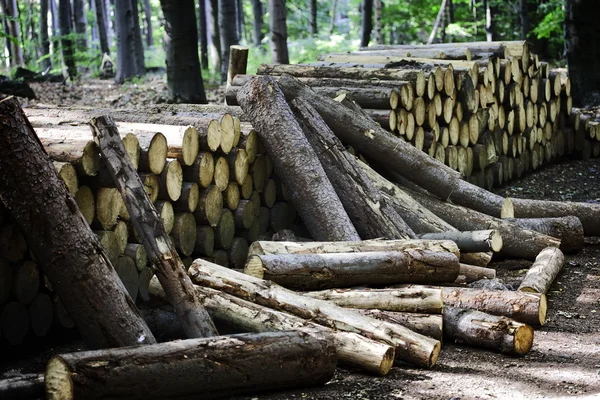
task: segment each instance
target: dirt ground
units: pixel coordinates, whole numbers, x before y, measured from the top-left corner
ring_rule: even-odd
[[[567,263],[548,295],[548,318],[545,326],[536,330],[533,349],[524,358],[516,358],[445,342],[437,364],[432,370],[416,369],[407,365],[396,366],[386,377],[375,377],[340,367],[331,381],[323,387],[238,397],[245,400],[298,399],[408,399],[552,399],[567,398],[600,399],[600,238],[588,238],[583,252],[566,256]],[[495,191],[506,196],[542,199],[600,202],[600,159],[568,161],[545,168]],[[93,103],[79,88],[68,88],[62,93],[45,88],[49,95],[40,96],[40,102],[69,105],[74,104],[118,107],[143,105],[161,98],[165,92],[164,84],[157,79],[154,94],[140,94],[137,87],[108,89],[105,81],[98,81],[96,89],[102,92]],[[18,354],[3,352],[0,362],[0,377],[20,372],[42,372],[44,364],[53,353],[80,350],[81,342],[73,341],[67,345],[63,344],[36,348],[20,349]],[[517,285],[531,263],[519,261],[493,263],[498,270],[498,276],[509,286]]]

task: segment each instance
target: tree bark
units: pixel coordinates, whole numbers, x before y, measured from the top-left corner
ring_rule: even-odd
[[[477,311],[446,306],[443,315],[444,336],[456,342],[484,348],[489,348],[507,354],[519,356],[524,356],[529,352],[533,344],[534,330],[529,326],[504,317],[495,316]]]
[[[221,71],[222,66],[221,51],[220,35],[219,24],[219,4],[218,0],[207,0],[208,27],[210,32],[211,42],[211,51],[212,67],[214,71]]]
[[[375,44],[383,44],[382,29],[382,21],[381,23],[382,15],[382,9],[383,7],[382,0],[374,0],[375,22]]]
[[[229,63],[230,47],[238,44],[236,5],[236,0],[218,0],[218,23],[220,35],[221,65],[221,81],[226,83],[227,75],[227,70]]]
[[[200,60],[202,69],[208,69],[208,37],[206,5],[206,0],[198,0],[199,5],[198,12],[198,32],[200,44],[200,53],[201,55]]]
[[[254,42],[254,46],[259,47],[262,43],[263,35],[262,30],[262,26],[263,8],[261,0],[252,0],[253,12],[253,20]]]
[[[285,0],[269,0],[270,28],[270,37],[272,60],[273,64],[289,64],[289,57],[287,43],[287,32],[286,9]]]
[[[152,263],[157,269],[157,275],[166,291],[170,301],[180,320],[188,337],[197,337],[210,336],[216,334],[216,330],[207,313],[195,299],[191,282],[185,276],[183,265],[169,238],[165,232],[164,227],[156,211],[144,189],[141,181],[125,155],[114,121],[110,118],[98,117],[91,120],[94,134],[100,144],[100,149],[115,183],[118,187],[124,199],[133,225],[141,240]]]
[[[335,26],[337,9],[337,4],[338,0],[332,0],[330,13],[329,14],[330,18],[329,35],[333,35],[334,30]]]
[[[139,10],[139,0],[131,0],[132,6],[132,10],[134,42],[134,46],[135,66],[137,75],[141,76],[145,74],[145,69],[144,48],[142,38],[142,30],[140,25]]]
[[[433,26],[432,31],[428,39],[427,44],[432,44],[435,37],[441,21],[444,14],[447,0],[442,0],[441,6]]]
[[[25,399],[44,398],[44,378],[43,374],[26,374],[0,380],[0,395],[3,399],[10,400]]]
[[[359,240],[360,238],[342,205],[318,159],[297,122],[275,80],[269,77],[260,77],[245,86],[238,94],[238,100],[244,111],[252,120],[254,128],[261,133],[263,143],[269,155],[273,156],[273,163],[278,176],[285,182],[291,199],[311,234],[316,240]],[[288,147],[290,143],[295,143],[293,150]],[[271,115],[279,115],[275,120]]]
[[[209,399],[267,390],[323,385],[333,377],[336,364],[336,354],[331,336],[323,333],[285,332],[242,334],[164,343],[148,346],[64,354],[53,357],[49,362],[45,373],[46,393],[51,398],[72,399],[77,398],[124,397],[154,399],[177,398],[194,398],[201,392],[203,398]]]
[[[528,0],[520,0],[519,5],[520,26],[521,40],[527,40],[530,29],[530,22],[528,12]]]
[[[13,38],[9,42],[11,66],[15,67],[24,65],[23,52],[21,45],[22,41],[18,6],[16,0],[6,0],[2,2],[3,10],[7,16],[11,17],[7,24],[9,28],[8,34]]]
[[[565,217],[547,218],[522,218],[506,219],[506,222],[513,223],[523,228],[532,230],[562,240],[559,249],[566,253],[577,253],[584,247],[584,232],[582,222],[576,216],[563,216]]]
[[[100,42],[100,49],[102,54],[110,54],[110,48],[108,38],[106,18],[106,13],[105,2],[102,0],[94,0],[95,4],[96,20]]]
[[[361,237],[365,239],[386,238],[390,239],[415,238],[415,234],[382,196],[357,163],[356,159],[347,152],[341,143],[313,108],[305,101],[298,99],[291,102],[292,106],[302,124],[304,133],[314,150],[345,209]]]
[[[373,12],[373,0],[362,0],[361,7],[362,16],[361,29],[361,41],[360,46],[365,47],[369,46],[371,32],[373,28],[372,14]]]
[[[402,312],[384,311],[373,309],[357,309],[361,314],[384,321],[395,324],[399,324],[408,328],[418,333],[441,341],[443,337],[443,320],[441,314],[426,314],[410,312]]]
[[[165,19],[165,42],[167,54],[167,82],[170,100],[174,102],[207,104],[207,101],[203,83],[198,55],[198,34],[196,24],[194,1],[190,0],[179,1],[175,0],[161,0],[161,6]]]
[[[436,363],[440,345],[439,341],[417,334],[402,326],[378,321],[360,314],[354,311],[343,309],[329,302],[309,298],[280,287],[278,285],[257,279],[199,259],[194,262],[189,271],[190,276],[197,285],[210,287],[265,306],[285,311],[328,327],[358,333],[394,346],[396,351],[396,359],[412,363],[419,366],[430,367]]]
[[[317,24],[318,18],[318,5],[317,0],[310,0],[309,5],[309,33],[314,37],[318,37],[318,22]]]
[[[496,270],[491,268],[480,267],[478,266],[461,263],[459,271],[459,276],[455,282],[456,283],[471,283],[471,282],[483,279],[496,279]]]
[[[117,65],[116,82],[120,83],[139,75],[138,65],[136,63],[135,27],[133,17],[134,13],[132,0],[115,0],[115,19],[117,42]]]
[[[502,249],[502,237],[498,231],[494,230],[479,230],[477,231],[464,231],[462,232],[454,231],[438,233],[432,233],[420,235],[420,238],[435,240],[451,240],[457,243],[457,245],[461,251],[466,253],[487,252],[489,251],[498,252]]]
[[[230,47],[230,55],[227,76],[227,82],[228,88],[231,83],[234,77],[239,74],[245,75],[247,67],[249,48],[242,46],[235,45]]]
[[[61,298],[70,315],[75,321],[79,331],[89,345],[93,347],[110,347],[154,342],[154,338],[142,319],[110,264],[96,237],[87,224],[47,156],[15,99],[0,102],[0,138],[3,142],[0,146],[0,191],[2,199],[21,228],[32,251],[55,290]],[[47,184],[39,185],[40,179]]]
[[[59,0],[59,19],[61,39],[60,41],[62,50],[63,60],[66,66],[69,77],[73,80],[78,74],[74,58],[73,41],[68,37],[71,33],[71,8],[69,0]]]
[[[518,289],[520,291],[546,294],[554,281],[564,266],[564,255],[558,248],[550,247],[541,251],[523,279]]]
[[[421,174],[408,174],[407,178],[420,186],[444,199],[499,217],[512,217],[512,209],[510,201],[479,188],[462,180],[459,173],[451,169],[400,139],[390,135],[380,127],[370,118],[360,115],[328,98],[314,93],[311,89],[303,86],[296,80],[289,76],[283,75],[279,81],[282,89],[288,99],[301,98],[309,102],[324,119],[335,134],[342,140],[358,149],[374,159],[385,160],[386,166],[400,174],[410,171],[420,170]],[[363,133],[370,132],[369,136]]]
[[[150,2],[150,0],[143,0],[143,8],[144,12],[145,28],[146,44],[148,48],[153,48],[154,44],[153,32],[152,21],[152,12]],[[201,0],[201,10],[203,3]]]
[[[78,52],[86,52],[88,47],[88,43],[87,26],[88,25],[86,12],[85,5],[85,0],[73,0],[73,16],[75,31],[77,34],[76,45]]]
[[[50,43],[48,29],[48,22],[49,0],[40,0],[40,19],[39,23],[40,29],[40,35],[42,63],[42,68],[44,71],[49,70],[52,66],[52,60],[50,50]]]

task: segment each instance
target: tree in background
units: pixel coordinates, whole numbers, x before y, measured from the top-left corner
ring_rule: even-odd
[[[71,8],[69,0],[59,0],[58,10],[61,39],[61,46],[63,58],[63,61],[67,69],[68,76],[73,80],[78,75],[75,63],[73,46],[73,42],[70,37],[71,31]]]
[[[150,2],[150,0],[143,0],[143,4],[145,21],[145,27],[146,45],[150,48],[154,46],[154,43],[152,27],[152,12]]]
[[[101,54],[110,54],[110,50],[107,31],[106,16],[105,2],[102,0],[94,0],[96,17],[96,22],[98,30],[98,34],[100,43]]]
[[[73,0],[73,7],[72,5],[75,30],[77,34],[76,45],[77,50],[81,52],[86,52],[88,47],[87,38],[87,19],[85,5],[85,0]]]
[[[117,65],[116,82],[121,83],[136,76],[140,76],[145,73],[144,68],[143,49],[138,48],[142,43],[138,17],[137,28],[134,18],[138,16],[137,11],[137,0],[115,0],[115,20],[117,40]]]
[[[208,6],[209,23],[209,27],[211,39],[211,52],[212,66],[215,71],[221,71],[222,60],[221,57],[221,44],[220,40],[219,17],[219,0],[205,0],[207,1],[206,5]]]
[[[48,24],[49,0],[40,0],[40,17],[39,26],[40,30],[41,52],[42,59],[41,62],[42,69],[45,71],[52,67],[52,62],[50,52],[50,44],[48,28]]]
[[[10,62],[12,66],[21,66],[24,64],[23,53],[21,45],[21,37],[19,19],[17,4],[17,0],[0,0],[0,5],[5,16],[10,17],[6,19],[7,33],[10,37],[8,41],[9,42]]]
[[[198,54],[198,33],[196,25],[195,7],[194,0],[160,0],[161,6],[165,20],[165,34],[164,38],[167,55],[167,82],[170,100],[174,102],[197,103],[207,103],[201,72]]]
[[[311,35],[312,36],[318,36],[318,28],[317,21],[318,9],[317,0],[309,0],[310,10],[310,16],[309,31]]]
[[[230,46],[238,44],[237,15],[236,8],[237,10],[236,0],[219,0],[218,3],[218,23],[220,35],[221,59],[221,78],[222,82],[226,82],[229,59]]]
[[[278,64],[289,64],[289,56],[287,44],[286,6],[285,0],[269,0],[270,28],[270,38],[271,46],[272,62]]]
[[[199,0],[198,15],[198,33],[201,51],[201,65],[203,69],[208,69],[208,42],[206,10],[206,0]]]
[[[361,33],[361,40],[360,47],[366,47],[369,45],[371,32],[373,27],[372,16],[373,18],[373,0],[362,0],[361,7],[362,16]]]
[[[263,8],[261,0],[252,0],[253,14],[253,21],[254,43],[255,47],[259,47],[261,45],[263,37],[262,28]]]

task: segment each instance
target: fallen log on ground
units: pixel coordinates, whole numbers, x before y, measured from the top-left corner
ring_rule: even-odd
[[[460,253],[460,262],[462,263],[480,267],[487,267],[491,261],[493,256],[493,252],[480,252],[476,253]]]
[[[5,95],[9,95],[31,99],[37,99],[36,95],[32,88],[26,83],[24,82],[13,80],[6,80],[0,79],[0,93]]]
[[[311,254],[255,255],[248,258],[244,270],[246,274],[262,279],[273,281],[287,288],[299,290],[316,290],[330,288],[342,288],[354,286],[394,284],[399,283],[443,283],[454,282],[459,274],[459,260],[454,254],[447,252],[432,252],[416,250],[409,250],[401,252],[379,252]]]
[[[322,333],[288,332],[272,332],[256,334],[243,334],[169,342],[153,345],[55,355],[48,363],[45,374],[46,395],[50,398],[60,399],[125,397],[140,399],[190,398],[199,396],[207,399],[227,397],[240,394],[296,387],[305,387],[326,384],[333,376],[336,365],[336,355],[331,336]]]
[[[122,196],[130,216],[132,224],[146,250],[147,258],[156,269],[156,273],[168,296],[169,301],[174,308],[188,337],[199,337],[214,336],[217,332],[208,314],[195,298],[193,285],[187,277],[182,263],[172,243],[156,210],[145,191],[142,183],[126,155],[115,124],[111,117],[100,117],[90,120],[94,135],[100,144],[100,150],[105,160],[110,173]]]
[[[524,228],[532,230],[561,240],[560,249],[566,253],[575,253],[581,250],[584,244],[584,230],[582,222],[576,216],[564,216],[566,217],[546,218],[521,218],[507,219],[507,221],[515,224]]]
[[[304,135],[275,80],[269,77],[259,77],[246,84],[238,93],[237,99],[257,130],[268,153],[272,158],[276,173],[286,184],[289,196],[313,238],[320,240],[359,240],[360,238],[343,207],[315,153]],[[294,146],[290,147],[291,142]]]
[[[524,356],[529,352],[533,344],[534,332],[530,326],[507,318],[491,315],[483,312],[446,306],[443,315],[443,322],[444,336],[456,342],[484,348],[489,348],[507,354],[519,356]]]
[[[53,288],[58,294],[85,341],[92,347],[105,347],[154,343],[154,338],[118,278],[98,240],[79,211],[76,203],[59,176],[27,120],[16,99],[5,99],[0,105],[0,190],[2,201],[9,210],[29,244],[31,251],[39,263]]]
[[[220,291],[204,287],[196,286],[196,294],[201,302],[207,309],[213,319],[230,325],[236,329],[249,332],[265,332],[291,330],[297,330],[310,332],[319,331],[325,331],[332,335],[338,358],[340,362],[355,366],[375,374],[382,376],[386,375],[392,367],[394,359],[394,348],[388,345],[354,333],[330,329],[290,314],[262,306],[236,297]],[[150,286],[150,290],[153,296],[164,299],[165,294],[157,279],[153,279]]]
[[[442,293],[440,289],[416,285],[407,285],[397,289],[335,289],[303,293],[303,295],[316,299],[325,300],[332,302],[337,305],[344,308],[375,309],[398,312],[408,312],[430,314],[441,314],[444,308],[444,304],[442,298]]]
[[[540,252],[535,261],[526,274],[517,290],[524,292],[529,292],[546,294],[554,281],[564,266],[565,259],[563,254],[559,249],[552,247],[544,249]]]
[[[7,400],[12,400],[35,399],[44,398],[44,378],[43,374],[24,374],[0,380],[0,398]]]
[[[496,269],[482,267],[460,263],[459,275],[455,283],[468,283],[482,279],[496,279]]]
[[[418,333],[441,341],[443,337],[443,319],[441,314],[428,314],[409,312],[402,312],[386,311],[375,309],[357,309],[361,314],[384,321],[404,326]]]
[[[283,288],[271,282],[265,281],[198,259],[193,264],[188,272],[194,283],[222,291],[267,307],[282,310],[331,328],[357,333],[386,343],[395,347],[396,360],[404,361],[423,367],[431,367],[436,363],[440,348],[440,342],[416,333],[402,326],[378,321],[350,310],[344,309],[330,302],[310,298]]]
[[[498,252],[502,249],[502,237],[497,230],[480,230],[478,231],[464,231],[460,232],[454,231],[439,233],[431,233],[419,235],[419,237],[423,239],[440,240],[451,240],[457,243],[457,245],[461,251],[466,253],[487,252],[489,251]]]

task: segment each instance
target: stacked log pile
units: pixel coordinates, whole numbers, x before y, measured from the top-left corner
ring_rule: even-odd
[[[322,55],[317,62],[298,65],[261,65],[256,74],[278,77],[285,73],[296,77],[319,93],[332,97],[348,95],[385,129],[457,171],[468,181],[489,190],[566,155],[585,158],[600,156],[600,135],[596,133],[598,124],[578,109],[573,109],[569,79],[563,69],[553,70],[530,51],[527,42],[482,42],[478,43],[458,43],[421,46],[375,46],[353,52]],[[226,93],[227,104],[237,104],[236,93],[253,75],[237,75]]]

